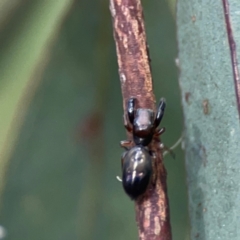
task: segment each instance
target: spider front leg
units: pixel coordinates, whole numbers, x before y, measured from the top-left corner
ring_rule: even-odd
[[[166,106],[166,102],[164,98],[161,98],[160,101],[156,115],[155,121],[154,124],[155,128],[158,127],[163,117],[165,108]]]
[[[135,116],[136,108],[135,110],[136,100],[135,98],[131,98],[128,100],[127,107],[127,113],[126,113],[123,115],[124,125],[127,131],[131,133],[133,132],[133,124]]]
[[[133,130],[131,125],[129,125],[129,122],[128,122],[126,114],[123,115],[124,126],[128,132],[132,133]]]
[[[128,101],[127,109],[128,117],[129,120],[132,125],[133,125],[134,120],[135,116],[136,108],[135,110],[136,103],[136,99],[134,98],[130,98]]]
[[[133,132],[133,128],[132,125],[134,120],[135,114],[135,103],[136,99],[132,98],[130,98],[128,102],[127,110],[127,114],[125,114],[123,115],[124,125],[126,129],[129,133],[131,133]],[[131,140],[124,140],[120,142],[121,147],[126,148],[124,149],[129,150],[132,146],[133,141]],[[128,114],[128,119],[127,117]],[[129,123],[130,121],[130,125]]]

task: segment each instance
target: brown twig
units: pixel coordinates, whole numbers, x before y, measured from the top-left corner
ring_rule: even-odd
[[[224,13],[228,39],[230,50],[231,59],[232,63],[233,73],[235,88],[236,95],[238,107],[238,113],[240,117],[240,75],[238,65],[237,50],[231,23],[230,16],[229,5],[228,0],[222,0],[223,4]]]
[[[126,105],[129,98],[134,96],[138,101],[138,107],[151,109],[155,110],[155,97],[153,93],[153,89],[149,55],[148,54],[148,50],[144,25],[142,8],[140,0],[110,0],[110,8],[113,20],[113,27],[116,46],[119,70],[123,99],[124,113],[126,110]],[[144,240],[171,240],[171,232],[166,182],[166,171],[163,165],[163,161],[162,152],[159,146],[160,141],[159,138],[155,138],[149,147],[156,153],[156,158],[154,161],[154,178],[156,182],[152,183],[144,195],[137,200],[135,205],[136,213],[136,220],[138,225],[139,239]],[[128,138],[132,137],[130,133],[128,133]]]

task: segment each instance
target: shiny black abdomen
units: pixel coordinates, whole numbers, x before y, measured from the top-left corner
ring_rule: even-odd
[[[129,150],[124,153],[122,159],[123,166],[122,167],[123,172],[122,178],[122,182],[125,192],[133,199],[135,199],[145,192],[149,184],[151,178],[152,172],[152,164],[151,157],[148,150],[142,146],[135,146]]]

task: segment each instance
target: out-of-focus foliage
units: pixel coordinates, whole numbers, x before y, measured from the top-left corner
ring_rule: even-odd
[[[240,192],[240,150],[239,146],[240,138],[239,109],[239,71],[240,41],[240,0],[217,1],[179,0],[177,8],[177,28],[179,52],[179,60],[181,71],[179,82],[182,93],[182,101],[185,125],[185,140],[187,179],[189,193],[189,211],[191,222],[191,239],[206,240],[219,239],[239,240],[240,212],[239,202]]]
[[[111,17],[108,8],[108,1],[83,1],[23,0],[21,1],[2,1],[1,11],[5,8],[8,13],[0,16],[0,48],[1,52],[0,59],[0,193],[0,224],[7,232],[6,239],[40,240],[44,239],[59,240],[64,239],[103,240],[138,239],[134,213],[134,205],[123,192],[121,185],[114,177],[121,173],[120,158],[122,151],[118,143],[126,137],[122,121],[122,102],[114,42],[112,35]],[[167,3],[163,1],[144,1],[144,11],[152,64],[156,98],[167,97],[167,110],[162,126],[166,126],[167,130],[163,137],[164,143],[169,147],[180,137],[182,130],[182,120],[179,91],[177,81],[177,72],[174,61],[177,56],[175,25]],[[175,160],[168,156],[165,161],[168,172],[168,189],[170,201],[173,235],[176,240],[186,239],[188,228],[184,164],[182,152],[177,148]]]
[[[45,66],[50,53],[48,53],[51,41],[55,38],[63,18],[69,10],[71,5],[69,1],[59,1],[57,2],[44,0],[46,1],[2,1],[1,6],[0,29],[1,33],[0,42],[0,71],[1,75],[0,84],[0,154],[0,193],[4,180],[5,169],[8,159],[8,155],[15,137],[24,112],[28,106],[27,97],[34,92],[34,87],[41,78],[39,75]],[[28,85],[29,89],[25,90]]]
[[[177,0],[169,0],[166,2],[168,2],[170,10],[172,13],[175,18],[176,12],[176,6]]]

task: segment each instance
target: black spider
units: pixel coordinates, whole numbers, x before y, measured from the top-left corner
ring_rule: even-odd
[[[127,130],[133,134],[133,140],[135,144],[132,148],[132,141],[130,140],[121,141],[121,146],[127,150],[122,156],[122,183],[125,191],[130,197],[130,198],[135,200],[137,198],[145,192],[149,184],[152,174],[152,154],[147,147],[151,142],[154,136],[158,136],[164,132],[165,128],[157,129],[162,119],[164,112],[166,104],[164,99],[161,99],[158,108],[156,115],[151,109],[140,108],[136,109],[136,98],[130,98],[128,102],[128,107],[127,111],[128,121],[124,115],[124,124]]]

